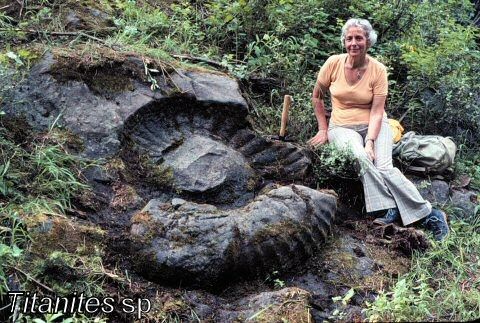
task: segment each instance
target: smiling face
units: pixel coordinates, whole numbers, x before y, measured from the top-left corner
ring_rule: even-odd
[[[351,56],[360,56],[365,55],[370,45],[365,32],[361,27],[350,27],[347,31],[345,37],[345,46],[347,53]]]

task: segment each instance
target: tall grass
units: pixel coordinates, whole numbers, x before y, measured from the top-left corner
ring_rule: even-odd
[[[400,278],[391,291],[383,291],[372,304],[368,304],[366,312],[369,321],[430,321],[434,320],[449,321],[465,321],[478,319],[480,315],[480,223],[473,224],[455,220],[451,225],[451,233],[447,240],[440,242],[434,242],[432,248],[423,254],[414,254],[412,261],[412,266],[410,272]]]
[[[28,145],[20,145],[8,139],[8,134],[5,128],[0,128],[0,190],[0,297],[8,290],[7,282],[8,272],[21,258],[30,238],[23,220],[33,214],[42,212],[53,213],[63,213],[66,209],[71,207],[71,200],[74,195],[87,187],[79,178],[81,169],[87,165],[83,160],[68,153],[64,148],[64,143],[54,137],[55,128],[39,140],[34,140]]]

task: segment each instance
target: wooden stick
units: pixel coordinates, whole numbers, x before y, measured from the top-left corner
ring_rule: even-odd
[[[22,14],[24,7],[24,1],[22,0],[17,0],[17,2],[20,6],[19,17],[23,16],[22,15]]]
[[[208,63],[206,64],[219,68],[223,69],[227,68],[220,63],[206,58],[190,56],[191,55],[185,55],[171,54],[172,57],[177,58],[190,60],[196,62],[201,62]]]
[[[50,292],[54,294],[55,294],[54,290],[47,286],[42,283],[31,276],[27,273],[20,269],[16,267],[13,267],[16,271],[26,276],[27,279],[32,281],[41,287]]]
[[[292,102],[293,100],[291,96],[289,95],[285,95],[284,98],[282,113],[281,122],[281,126],[279,134],[280,138],[284,138],[288,121],[289,110]]]
[[[1,28],[0,27],[0,31],[7,31],[20,32],[31,33],[42,34],[46,34],[54,36],[83,36],[102,43],[108,46],[105,41],[101,39],[94,36],[92,36],[81,31],[79,32],[69,32],[47,31],[33,30],[31,29],[27,30],[23,29]]]

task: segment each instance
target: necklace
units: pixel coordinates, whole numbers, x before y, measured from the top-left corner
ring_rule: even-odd
[[[362,74],[361,72],[364,67],[366,67],[369,61],[368,62],[368,58],[367,58],[364,63],[361,67],[354,68],[352,63],[351,67],[347,67],[347,65],[344,67],[347,68],[354,70],[356,69],[356,75],[357,81],[361,80],[362,76]],[[346,64],[347,60],[348,57],[345,58],[345,62]]]
[[[368,57],[364,62],[362,66],[357,67],[356,74],[356,76],[357,80],[361,80],[362,76],[361,72],[364,67],[368,64]],[[352,64],[352,68],[353,70],[353,66]]]

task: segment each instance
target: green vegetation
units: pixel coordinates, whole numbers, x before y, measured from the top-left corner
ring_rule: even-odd
[[[64,212],[70,205],[70,199],[76,192],[87,187],[78,180],[78,166],[83,164],[77,157],[67,154],[60,142],[55,142],[53,131],[41,138],[37,138],[23,147],[8,138],[12,133],[0,127],[0,221],[2,233],[0,243],[1,268],[0,273],[5,272],[7,266],[20,257],[22,253],[20,248],[29,240],[29,235],[25,229],[24,218],[29,215],[43,212],[52,213]],[[5,275],[0,275],[0,291],[5,291]]]
[[[480,140],[480,80],[478,38],[478,29],[471,24],[473,5],[469,0],[441,1],[390,1],[382,2],[371,0],[352,3],[348,1],[279,0],[233,1],[201,1],[194,5],[181,0],[169,6],[165,4],[152,10],[144,1],[116,1],[122,13],[115,21],[118,31],[107,42],[111,44],[118,44],[168,60],[168,54],[184,54],[211,59],[218,62],[247,85],[247,94],[251,99],[253,119],[257,131],[268,134],[277,132],[281,102],[285,93],[293,94],[295,102],[291,115],[288,131],[304,142],[316,132],[310,100],[310,94],[318,69],[328,56],[342,51],[339,40],[340,27],[347,18],[354,16],[370,19],[379,34],[379,42],[371,50],[372,54],[388,66],[390,75],[389,116],[402,120],[407,131],[412,130],[422,133],[454,136],[461,149],[460,156],[465,160],[475,160]],[[478,182],[477,165],[465,162],[466,172],[474,175],[474,180]],[[255,78],[263,81],[261,92],[256,87]]]
[[[97,2],[93,6],[113,16],[100,23],[67,39],[39,34],[35,35],[41,41],[48,41],[48,46],[57,45],[74,47],[81,39],[106,45],[123,52],[132,51],[166,61],[174,62],[172,55],[188,55],[213,60],[244,82],[251,100],[257,131],[271,134],[278,124],[281,101],[285,93],[293,94],[295,103],[288,130],[303,142],[315,133],[310,97],[317,71],[328,56],[342,51],[339,39],[341,26],[351,15],[370,19],[379,34],[379,41],[370,52],[389,67],[390,75],[389,111],[391,116],[402,119],[407,129],[427,133],[437,133],[456,137],[458,143],[464,144],[464,151],[478,148],[480,114],[478,106],[480,77],[477,61],[480,56],[478,48],[478,29],[471,24],[474,8],[470,0],[434,1],[386,1],[366,0],[359,2],[326,0],[322,1],[264,0],[244,1],[208,0],[192,3],[188,1],[154,2],[142,0],[117,0],[113,2]],[[72,1],[46,1],[33,1],[29,10],[23,12],[21,29],[63,32],[70,28],[64,13],[73,8],[81,14],[92,3],[80,0],[75,8]],[[13,28],[12,17],[2,15],[2,26]],[[265,87],[260,93],[253,80],[263,80]],[[10,33],[4,30],[0,34]]]
[[[479,191],[480,191],[480,154],[478,154],[473,158],[469,159],[463,158],[457,161],[455,170],[457,174],[466,174],[471,178],[470,187]]]
[[[247,81],[253,77],[270,78],[278,81],[278,86],[264,96],[253,101],[258,130],[269,133],[277,122],[283,92],[293,94],[296,101],[289,130],[304,141],[314,132],[309,94],[314,82],[316,71],[329,54],[341,52],[339,41],[339,27],[350,16],[368,17],[379,32],[379,43],[371,52],[389,66],[391,87],[389,106],[392,116],[398,118],[404,114],[408,130],[452,135],[472,148],[477,146],[479,114],[478,107],[480,74],[475,63],[480,56],[475,39],[477,31],[470,23],[473,7],[467,0],[418,2],[412,1],[387,1],[384,5],[377,1],[364,1],[355,4],[345,1],[263,1],[220,1],[204,1],[194,6],[184,1],[173,4],[166,10],[162,8],[150,9],[140,1],[116,1],[122,9],[122,15],[114,21],[119,30],[108,42],[127,46],[155,48],[169,54],[187,54],[215,59],[236,76]]]
[[[427,253],[414,255],[410,272],[400,278],[391,291],[382,292],[374,303],[370,304],[366,312],[369,321],[429,321],[433,320],[450,321],[466,321],[478,319],[480,315],[480,263],[478,253],[480,249],[480,227],[478,223],[474,225],[464,222],[455,221],[451,223],[451,234],[449,239],[439,243],[435,243]]]
[[[70,201],[73,195],[87,187],[78,180],[79,168],[86,165],[79,158],[68,154],[59,138],[54,130],[42,136],[37,137],[31,142],[22,146],[7,138],[11,134],[4,128],[0,128],[0,156],[1,160],[0,191],[4,201],[3,207],[7,210],[17,211],[21,208],[23,213],[47,212],[51,213],[63,212],[70,207]]]
[[[71,202],[74,196],[88,189],[81,176],[82,170],[89,166],[86,161],[69,153],[67,147],[72,145],[72,136],[66,131],[52,126],[46,133],[34,133],[25,122],[20,119],[10,120],[0,116],[0,303],[4,304],[9,287],[8,280],[16,277],[23,289],[44,291],[48,287],[60,295],[68,295],[74,290],[80,290],[91,294],[102,295],[101,287],[105,274],[101,261],[101,250],[94,248],[83,240],[81,233],[87,233],[92,236],[102,234],[94,230],[70,223],[64,214],[72,208]],[[24,64],[13,63],[20,69],[15,72],[0,65],[0,75],[16,80],[22,73]],[[77,229],[74,234],[65,234],[66,226]],[[73,322],[86,321],[76,317],[69,318],[65,316],[65,320]],[[18,319],[25,322],[39,322],[27,316]],[[0,88],[0,98],[5,94],[8,88]],[[47,322],[52,322],[54,318],[50,315],[43,319]],[[38,284],[37,277],[41,277],[44,287]],[[21,56],[20,62],[25,61],[25,56]],[[14,81],[5,85],[14,86]]]
[[[315,160],[314,165],[314,170],[315,176],[318,181],[320,186],[325,184],[329,180],[334,180],[340,178],[345,179],[358,180],[357,169],[355,166],[355,159],[352,153],[349,149],[340,149],[331,144],[327,144],[321,146],[314,151],[314,156]]]
[[[18,319],[19,322],[32,323],[48,323],[59,322],[60,319],[62,323],[104,323],[108,320],[101,318],[90,318],[82,314],[74,314],[71,318],[62,313],[56,313],[54,314],[45,314],[43,318],[33,318],[27,315],[20,315]]]

